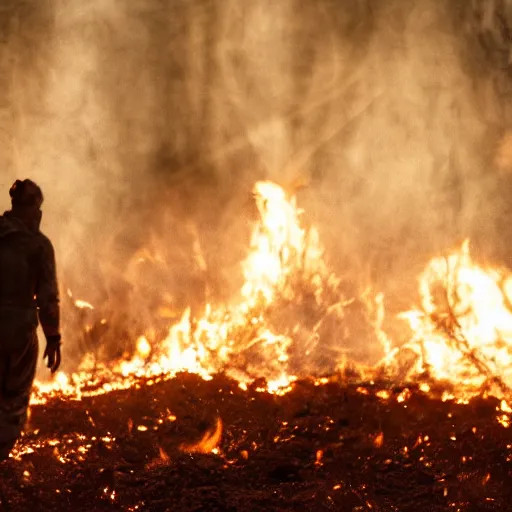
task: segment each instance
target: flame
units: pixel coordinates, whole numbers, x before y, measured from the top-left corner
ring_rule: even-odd
[[[192,453],[200,453],[204,454],[213,453],[218,453],[218,446],[221,440],[223,427],[222,420],[217,417],[215,427],[207,431],[197,443],[187,444],[183,444],[179,447],[183,452]]]
[[[404,313],[400,317],[407,319],[413,332],[412,340],[407,346],[415,351],[418,358],[411,375],[428,374],[431,378],[452,383],[469,395],[477,393],[486,388],[498,396],[509,395],[512,382],[512,276],[503,270],[490,268],[484,269],[472,261],[469,250],[469,242],[465,241],[460,249],[444,258],[433,258],[419,278],[419,287],[421,298],[421,308]]]
[[[251,244],[252,250],[243,265],[246,281],[242,289],[242,296],[246,299],[248,307],[257,305],[259,300],[263,300],[265,304],[271,303],[275,296],[276,291],[284,291],[288,284],[287,279],[295,269],[303,267],[305,271],[314,272],[322,264],[321,251],[317,243],[309,243],[318,239],[316,229],[311,232],[308,239],[306,232],[301,226],[299,219],[302,211],[297,209],[295,197],[289,199],[282,188],[271,182],[258,182],[254,190],[257,207],[261,217],[261,221],[253,233]],[[294,290],[286,290],[292,294]]]
[[[94,307],[89,303],[83,300],[79,299],[74,302],[75,306],[80,309],[87,309],[94,310]]]
[[[500,404],[500,407],[501,411],[508,413],[512,413],[512,409],[509,405],[506,400],[502,400]]]
[[[284,393],[297,377],[289,372],[289,351],[292,341],[290,334],[277,332],[267,320],[268,309],[275,299],[292,300],[295,294],[292,277],[299,274],[304,282],[310,283],[315,301],[320,302],[324,287],[334,286],[337,282],[329,272],[322,259],[322,249],[315,229],[305,230],[300,223],[301,211],[297,208],[295,197],[288,197],[282,188],[271,182],[258,182],[253,190],[260,217],[254,228],[249,252],[242,266],[245,282],[241,288],[239,300],[228,306],[205,305],[204,315],[192,319],[190,307],[184,311],[179,321],[170,326],[166,339],[156,342],[149,333],[137,339],[133,356],[110,364],[99,362],[90,354],[84,357],[79,371],[71,374],[58,373],[51,383],[36,382],[36,392],[31,403],[43,403],[50,394],[62,394],[78,398],[131,387],[138,378],[170,378],[182,371],[195,373],[209,380],[213,373],[224,370],[244,386],[256,378],[264,377],[268,383],[263,390],[273,393]],[[94,309],[91,304],[76,299],[73,303],[80,308]]]
[[[483,268],[471,260],[468,241],[448,256],[432,258],[419,278],[419,307],[398,315],[408,323],[410,335],[406,343],[397,346],[384,330],[384,295],[367,289],[358,297],[343,297],[339,290],[341,281],[327,268],[317,230],[313,227],[306,229],[301,222],[303,212],[297,207],[296,200],[275,183],[263,181],[255,184],[253,192],[260,219],[255,224],[248,253],[242,264],[244,282],[236,300],[224,305],[205,304],[203,315],[194,318],[190,308],[184,309],[178,322],[172,305],[156,308],[154,316],[171,321],[165,339],[157,339],[151,327],[135,341],[132,355],[110,363],[99,361],[91,353],[85,356],[77,372],[67,374],[59,372],[51,382],[38,382],[31,403],[43,403],[52,395],[64,395],[76,399],[140,385],[140,379],[151,385],[184,371],[197,374],[208,381],[215,372],[223,371],[238,381],[243,390],[257,378],[264,378],[257,391],[283,394],[289,391],[298,377],[292,365],[292,351],[298,345],[308,375],[315,373],[307,365],[312,350],[318,345],[326,319],[343,318],[345,310],[356,299],[365,307],[367,324],[373,331],[384,357],[373,367],[358,367],[360,374],[370,378],[385,369],[387,377],[401,382],[416,381],[422,392],[431,394],[434,380],[451,386],[443,391],[442,399],[463,402],[473,395],[484,392],[505,400],[499,413],[510,413],[512,375],[512,275],[501,269]],[[333,343],[337,353],[332,369],[343,370],[348,362],[341,335]],[[318,312],[318,317],[307,326],[300,307],[307,300],[311,300],[310,309]],[[198,236],[195,232],[193,254],[200,268],[206,271],[206,263],[202,255]],[[292,305],[294,322],[288,325],[274,314],[280,308],[290,312]],[[90,315],[96,314],[94,307],[85,301],[73,300],[74,306],[91,310]],[[412,393],[408,387],[397,396],[398,402],[406,402]],[[381,390],[377,395],[382,401],[391,398],[389,391]],[[161,256],[144,255],[144,260],[160,262]],[[315,385],[327,384],[328,378],[315,378]],[[356,391],[366,394],[371,393],[365,386],[359,386]],[[409,354],[404,374],[402,355]],[[506,425],[509,416],[502,414],[500,422]]]
[[[375,436],[373,440],[373,443],[376,448],[381,448],[384,442],[384,436],[383,432],[381,432]]]
[[[145,336],[141,336],[137,341],[136,349],[138,354],[143,358],[145,358],[150,354],[151,350],[151,346],[146,337]]]
[[[170,457],[169,456],[162,447],[159,446],[159,454],[160,458],[163,463],[167,463],[170,461]]]
[[[177,322],[174,307],[156,308],[154,316],[171,322],[163,339],[157,339],[152,326],[134,341],[133,353],[111,363],[100,361],[92,354],[85,355],[76,373],[58,372],[51,382],[36,382],[31,404],[45,403],[54,394],[76,400],[144,384],[149,386],[170,378],[183,371],[194,373],[209,381],[214,373],[223,371],[238,381],[241,389],[246,390],[257,379],[252,390],[283,395],[292,388],[298,377],[293,366],[293,350],[298,347],[306,360],[319,342],[325,320],[344,318],[345,309],[356,299],[365,309],[366,319],[384,356],[374,367],[358,366],[356,393],[373,396],[382,401],[395,400],[407,407],[415,389],[426,394],[437,393],[443,401],[452,400],[464,403],[477,394],[494,395],[500,399],[495,418],[504,428],[510,428],[512,408],[512,275],[504,269],[484,268],[471,259],[468,241],[447,256],[433,258],[419,277],[419,306],[398,316],[405,319],[410,330],[407,342],[397,346],[384,330],[384,295],[367,289],[358,298],[341,296],[338,278],[330,272],[324,260],[318,233],[314,228],[306,229],[301,224],[302,211],[297,208],[295,199],[274,183],[258,182],[253,190],[260,217],[254,228],[248,253],[242,265],[244,283],[236,300],[224,305],[205,304],[203,315],[193,317],[191,307],[183,310]],[[86,455],[96,439],[76,436],[69,446],[55,439],[37,441],[14,450],[10,457],[18,459],[35,450],[51,447],[57,460],[66,463]],[[219,418],[198,442],[180,445],[181,451],[191,453],[218,454],[223,431],[223,421]],[[341,371],[348,366],[342,337],[334,340],[337,350],[333,367]],[[82,317],[98,315],[103,323],[101,311],[85,301],[72,300]],[[320,313],[308,326],[299,307],[305,300],[310,297],[312,309]],[[308,375],[315,387],[339,381],[336,375],[320,376],[311,371]],[[128,434],[147,436],[151,427],[128,420]],[[400,385],[401,393],[395,394],[387,384],[383,390],[372,388],[384,376]],[[274,319],[278,308],[294,312],[292,325]],[[205,265],[198,239],[194,246],[194,255],[203,271]],[[149,464],[170,464],[169,456],[159,447],[159,457]],[[379,448],[384,445],[384,433],[380,432],[371,437],[372,446]],[[420,445],[429,446],[429,435],[418,436],[412,450]],[[323,463],[324,450],[316,450],[314,465],[320,467]],[[169,411],[158,421],[176,421],[176,416]],[[118,499],[114,490],[108,488],[103,492],[113,501]],[[104,443],[111,444],[109,434],[101,438]],[[240,456],[247,460],[250,452],[243,450]],[[86,412],[93,426],[95,420]]]
[[[149,469],[154,468],[160,466],[164,466],[170,464],[171,460],[169,456],[165,450],[160,446],[158,446],[159,454],[159,456],[153,459],[150,463],[146,464],[146,469]]]

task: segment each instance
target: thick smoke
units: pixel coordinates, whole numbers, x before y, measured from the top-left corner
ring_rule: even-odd
[[[509,2],[409,0],[281,0],[204,2],[171,0],[56,0],[16,2],[4,0],[0,13],[2,88],[0,111],[1,201],[6,203],[8,187],[15,177],[29,176],[41,184],[46,196],[44,229],[56,245],[69,327],[77,320],[65,291],[94,304],[117,328],[109,332],[122,352],[165,305],[165,324],[188,303],[198,307],[207,300],[228,300],[241,282],[240,268],[255,213],[250,191],[255,180],[268,177],[293,191],[299,183],[306,184],[298,193],[308,221],[319,225],[328,257],[337,272],[363,286],[369,283],[386,292],[392,311],[411,306],[415,296],[415,277],[428,259],[470,237],[480,257],[507,263],[510,200],[505,193],[512,159],[506,136],[509,94],[507,30],[512,17]]]

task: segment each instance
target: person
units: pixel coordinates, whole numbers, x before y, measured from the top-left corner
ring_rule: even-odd
[[[39,230],[42,214],[43,193],[33,181],[27,179],[23,181],[17,180],[10,189],[12,208],[0,217],[0,461],[8,457],[25,424],[37,364],[38,350],[37,327],[40,322],[46,341],[46,348],[43,359],[47,358],[47,366],[53,374],[58,369],[61,361],[60,309],[54,250],[51,241]]]

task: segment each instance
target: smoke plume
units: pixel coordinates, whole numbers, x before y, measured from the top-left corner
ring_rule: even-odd
[[[369,284],[384,291],[392,311],[410,306],[415,299],[416,275],[431,256],[452,248],[469,236],[479,257],[508,265],[511,202],[507,194],[512,159],[507,129],[510,116],[509,41],[512,2],[429,0],[352,0],[183,2],[176,0],[89,0],[4,1],[0,13],[1,38],[0,150],[2,204],[7,208],[8,188],[16,177],[30,177],[41,185],[46,196],[44,229],[56,246],[68,326],[76,317],[66,291],[93,304],[118,326],[110,335],[118,340],[115,350],[122,351],[165,305],[167,323],[188,304],[199,307],[207,300],[229,300],[241,282],[240,262],[245,255],[255,211],[251,196],[252,185],[258,178],[272,179],[298,195],[307,222],[318,225],[333,268],[362,287]]]

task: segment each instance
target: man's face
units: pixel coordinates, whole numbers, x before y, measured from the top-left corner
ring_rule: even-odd
[[[34,209],[33,216],[34,214],[34,221],[37,222],[38,229],[42,218],[42,211],[40,207],[36,206]]]
[[[24,216],[31,229],[38,230],[40,226],[42,216],[42,212],[41,208],[37,205],[32,205],[24,208]]]

